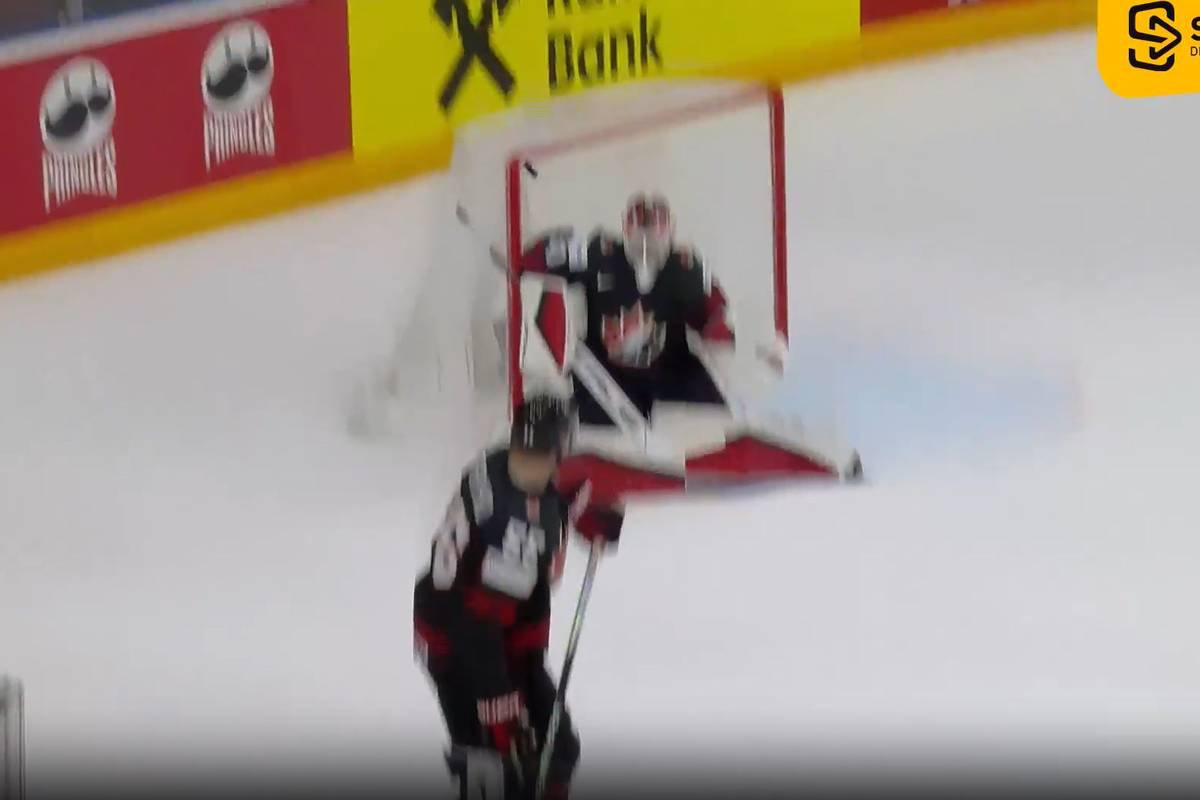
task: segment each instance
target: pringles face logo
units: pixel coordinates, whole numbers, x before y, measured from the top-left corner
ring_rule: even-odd
[[[208,170],[240,155],[273,157],[277,149],[271,90],[275,73],[275,52],[266,29],[255,21],[243,20],[226,25],[211,42],[202,64],[201,89],[206,109],[204,124],[205,163]]]
[[[112,75],[102,62],[92,58],[77,58],[67,63],[54,73],[43,92],[40,108],[40,126],[44,145],[43,166],[44,205],[47,213],[82,195],[116,198],[118,190],[115,141],[113,132],[117,111],[117,94]]]

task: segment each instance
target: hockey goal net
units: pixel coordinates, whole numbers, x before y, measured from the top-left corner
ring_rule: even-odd
[[[519,365],[522,336],[518,276],[507,266],[548,230],[569,227],[584,237],[599,228],[619,235],[622,212],[629,198],[639,192],[665,195],[675,215],[677,244],[694,248],[724,288],[733,312],[740,346],[787,334],[787,236],[783,100],[779,89],[746,83],[706,82],[647,82],[577,95],[485,119],[458,132],[449,180],[454,215],[448,212],[442,257],[426,277],[423,291],[405,325],[384,383],[403,411],[391,414],[397,424],[411,428],[414,403],[471,415],[474,433],[497,430],[510,404],[522,397],[523,383]]]

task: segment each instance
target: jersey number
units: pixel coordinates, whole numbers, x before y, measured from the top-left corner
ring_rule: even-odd
[[[539,559],[547,546],[544,529],[513,517],[509,522],[501,548],[489,547],[482,564],[481,581],[489,587],[519,599],[528,599],[537,583]]]
[[[455,495],[448,508],[445,517],[434,538],[431,568],[431,575],[434,587],[440,590],[450,589],[456,577],[459,557],[465,549],[469,535],[469,527],[461,497]]]

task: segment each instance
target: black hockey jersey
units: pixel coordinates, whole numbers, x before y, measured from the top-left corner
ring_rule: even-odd
[[[425,659],[448,655],[458,646],[473,654],[501,648],[508,656],[545,647],[548,641],[551,583],[561,569],[569,510],[563,495],[551,485],[543,495],[529,495],[513,485],[507,467],[508,450],[503,448],[484,453],[466,470],[433,541],[429,570],[418,580],[413,601],[418,648],[426,648]]]
[[[587,312],[586,344],[601,360],[621,367],[644,369],[681,360],[690,352],[685,334],[690,327],[706,338],[729,341],[733,338],[726,296],[696,253],[686,249],[673,249],[648,292],[641,292],[636,274],[620,240],[601,232],[584,241],[577,238],[568,230],[550,232],[526,252],[521,269],[558,275],[585,289]]]

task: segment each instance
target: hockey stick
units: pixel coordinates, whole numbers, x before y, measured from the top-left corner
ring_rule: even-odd
[[[557,736],[565,703],[565,694],[573,665],[583,622],[604,543],[601,539],[595,539],[592,544],[587,566],[573,620],[562,671],[556,692],[554,704],[545,735],[545,741],[541,753],[535,795],[536,800],[543,799]]]
[[[645,449],[648,433],[647,421],[617,382],[585,343],[580,342],[573,352],[572,372],[618,427]]]

